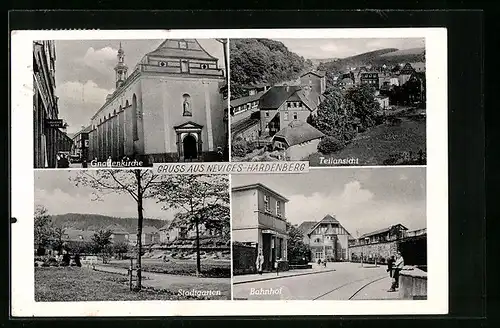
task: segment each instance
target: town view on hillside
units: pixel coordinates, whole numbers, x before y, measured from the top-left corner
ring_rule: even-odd
[[[233,161],[256,161],[307,160],[314,166],[351,165],[421,165],[426,163],[426,97],[425,48],[424,39],[285,39],[281,40],[259,39],[230,39],[231,97],[230,106],[231,138],[231,157]]]
[[[234,175],[231,180],[233,271],[233,300],[374,300],[427,299],[427,256],[426,191],[425,168],[419,167],[409,168],[385,167],[376,169],[345,168],[332,175],[324,174],[324,170],[314,170],[291,179],[286,175]]]
[[[34,168],[146,167],[159,162],[229,161],[228,126],[227,113],[224,109],[228,94],[227,67],[227,39],[182,39],[144,40],[47,40],[33,42],[34,116]]]
[[[230,247],[229,184],[227,176],[179,175],[175,176],[155,175],[149,170],[115,170],[35,171],[34,261],[35,269],[35,300],[40,302],[51,301],[94,301],[231,299]]]

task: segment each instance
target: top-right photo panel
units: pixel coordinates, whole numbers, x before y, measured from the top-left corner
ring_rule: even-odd
[[[351,166],[426,165],[426,51],[424,38],[344,38],[340,39],[230,39],[230,106],[231,160],[236,162],[267,161],[308,161],[313,167]]]

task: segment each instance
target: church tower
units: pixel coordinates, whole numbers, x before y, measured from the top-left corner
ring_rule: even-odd
[[[116,73],[116,88],[118,89],[123,83],[126,80],[128,67],[125,65],[124,60],[124,52],[122,48],[121,41],[120,44],[119,49],[117,54],[118,62],[114,69]]]

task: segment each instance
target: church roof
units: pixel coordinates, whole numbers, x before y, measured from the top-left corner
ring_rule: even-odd
[[[154,56],[174,58],[194,59],[211,60],[218,60],[218,59],[209,54],[198,42],[196,39],[167,39],[160,44],[158,48],[151,52],[146,55],[150,56]],[[182,48],[180,45],[181,41],[186,43],[186,48]]]

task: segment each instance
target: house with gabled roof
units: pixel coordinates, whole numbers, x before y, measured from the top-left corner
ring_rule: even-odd
[[[129,238],[129,233],[125,228],[118,224],[113,224],[108,226],[103,230],[108,230],[112,232],[111,239],[113,243],[124,242],[128,242]]]
[[[285,151],[285,156],[287,160],[302,160],[306,158],[317,151],[318,146],[321,140],[325,135],[320,131],[306,122],[298,120],[293,120],[285,127],[273,136],[272,140],[273,148]]]
[[[324,218],[319,221],[305,221],[300,224],[298,228],[303,234],[303,242],[311,248],[311,259],[315,262],[319,260],[336,261],[347,261],[349,253],[348,254],[349,240],[353,238],[350,234],[333,215],[327,214]]]

